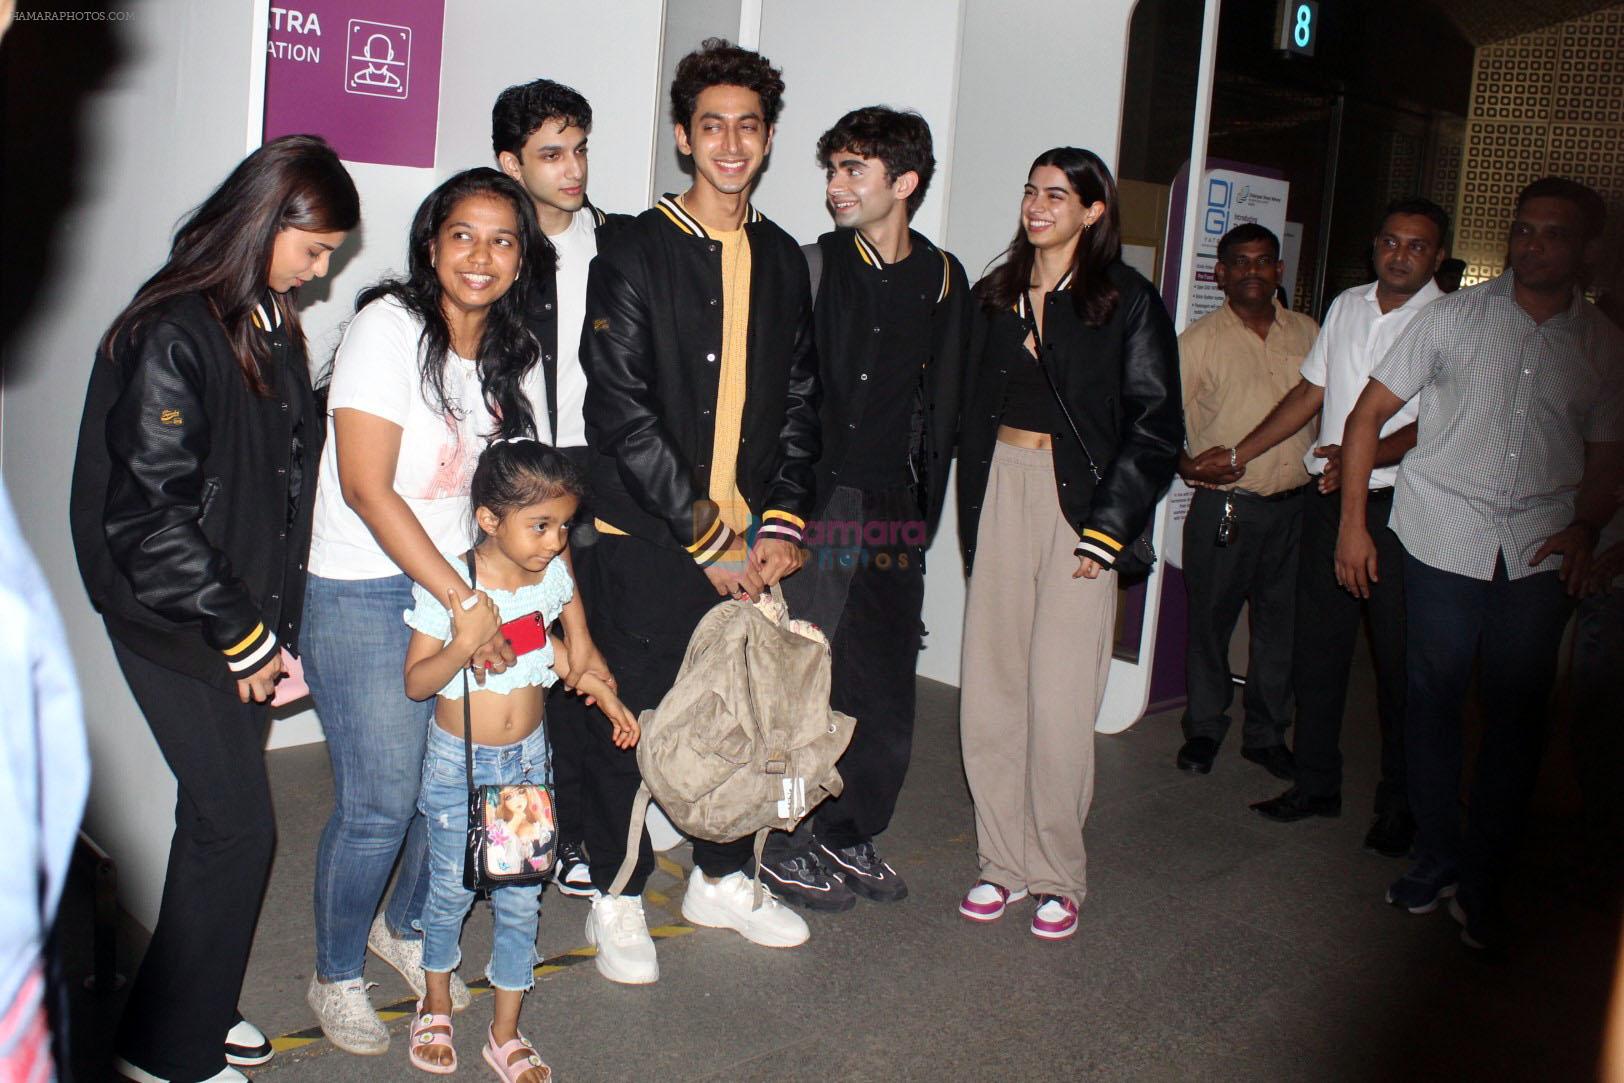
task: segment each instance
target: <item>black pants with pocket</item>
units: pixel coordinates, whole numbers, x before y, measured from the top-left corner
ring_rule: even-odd
[[[175,824],[157,924],[130,993],[116,1040],[116,1052],[137,1066],[167,1079],[202,1080],[223,1071],[225,1035],[238,1018],[237,1006],[275,845],[275,823],[263,749],[270,715],[264,704],[241,704],[236,696],[144,659],[114,639],[116,659],[177,783]]]
[[[620,698],[634,714],[656,707],[675,682],[690,638],[703,615],[722,600],[700,567],[685,553],[636,538],[604,533],[598,538],[580,585],[591,631],[618,683]],[[596,709],[587,712],[581,729],[580,800],[594,887],[607,893],[625,856],[631,811],[641,779],[634,749],[618,750],[612,743],[609,722]],[[753,840],[750,836],[726,844],[693,839],[694,864],[705,874],[716,878],[743,869],[751,859]],[[640,895],[655,863],[646,830],[642,834],[637,863],[623,894]]]

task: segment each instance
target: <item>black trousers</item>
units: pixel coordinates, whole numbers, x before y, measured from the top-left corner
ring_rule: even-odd
[[[1292,714],[1292,655],[1303,494],[1272,500],[1237,492],[1234,497],[1236,528],[1228,546],[1216,546],[1215,540],[1227,493],[1203,489],[1195,491],[1184,527],[1184,569],[1189,605],[1189,640],[1186,660],[1188,700],[1182,727],[1187,738],[1206,737],[1221,742],[1227,732],[1233,691],[1228,649],[1243,603],[1249,603],[1250,649],[1244,700],[1243,744],[1250,749],[1283,744],[1284,732]]]
[[[1372,583],[1369,602],[1361,602],[1336,582],[1335,551],[1340,521],[1341,493],[1305,495],[1297,594],[1293,682],[1296,704],[1294,747],[1297,788],[1314,797],[1330,797],[1341,793],[1342,759],[1339,746],[1350,668],[1363,613],[1369,613],[1377,685],[1377,712],[1381,741],[1381,775],[1375,802],[1377,813],[1408,809],[1403,732],[1406,694],[1406,630],[1403,546],[1387,525],[1392,506],[1392,489],[1372,493],[1367,503],[1367,527],[1378,549],[1378,579]]]
[[[263,754],[269,716],[266,705],[241,703],[232,695],[143,659],[114,639],[115,656],[177,782],[175,825],[157,925],[131,990],[115,1043],[118,1053],[137,1066],[168,1079],[197,1081],[224,1069],[224,1036],[239,1017],[236,1009],[275,846],[275,821]]]
[[[575,694],[559,682],[548,692],[546,702],[546,724],[551,753],[555,810],[560,843],[579,844],[583,841],[587,814],[583,804],[581,776],[587,752],[589,727],[606,725],[602,714],[594,707],[587,707],[584,698]],[[577,582],[582,582],[587,574],[596,545],[577,548],[572,543],[571,558]]]
[[[688,554],[632,537],[604,534],[599,537],[580,583],[593,636],[618,682],[620,698],[634,714],[655,707],[675,682],[691,634],[707,611],[723,600]],[[579,781],[580,803],[594,886],[607,893],[625,856],[631,810],[641,780],[634,749],[619,750],[611,742],[611,726],[595,709],[580,730],[582,741]],[[707,876],[724,876],[744,868],[751,858],[754,840],[749,836],[726,844],[693,839],[694,864]],[[654,863],[647,831],[643,832],[634,871],[624,893],[640,896]]]
[[[889,826],[910,762],[916,702],[915,672],[922,639],[924,525],[910,487],[868,492],[839,487],[816,527],[819,537],[802,569],[783,583],[793,615],[817,622],[831,638],[831,707],[857,719],[852,741],[837,765],[845,785],[841,795],[825,800],[792,837],[775,832],[770,839],[773,854],[778,857],[811,844],[812,838],[841,849],[870,841]]]

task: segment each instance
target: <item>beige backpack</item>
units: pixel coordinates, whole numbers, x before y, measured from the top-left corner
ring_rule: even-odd
[[[634,868],[650,795],[680,830],[690,835],[722,843],[754,834],[758,862],[768,829],[790,830],[826,796],[838,795],[844,786],[835,765],[851,740],[856,720],[829,707],[830,660],[828,643],[813,625],[790,619],[777,588],[756,602],[729,600],[707,612],[692,635],[677,680],[656,708],[642,712],[637,757],[642,779],[633,812],[625,859],[609,893],[619,895]]]

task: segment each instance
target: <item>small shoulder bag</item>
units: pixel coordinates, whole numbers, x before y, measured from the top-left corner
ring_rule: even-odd
[[[556,826],[553,798],[548,786],[529,783],[474,785],[471,731],[471,694],[467,667],[463,667],[464,738],[468,791],[468,808],[463,883],[466,890],[481,891],[512,885],[530,885],[542,882],[550,875],[555,858]],[[470,587],[475,587],[475,558],[471,549],[466,556]]]

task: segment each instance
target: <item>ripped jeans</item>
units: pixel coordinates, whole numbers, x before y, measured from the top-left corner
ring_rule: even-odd
[[[430,881],[422,922],[424,933],[423,968],[439,974],[455,970],[461,962],[460,939],[462,925],[476,894],[463,888],[468,792],[463,741],[430,724],[418,806],[427,821]],[[513,991],[529,990],[538,958],[535,950],[542,884],[526,886],[501,886],[490,893],[494,929],[492,955],[485,974],[494,988]],[[501,746],[473,745],[474,784],[550,783],[551,765],[545,726],[541,726],[519,742]]]

